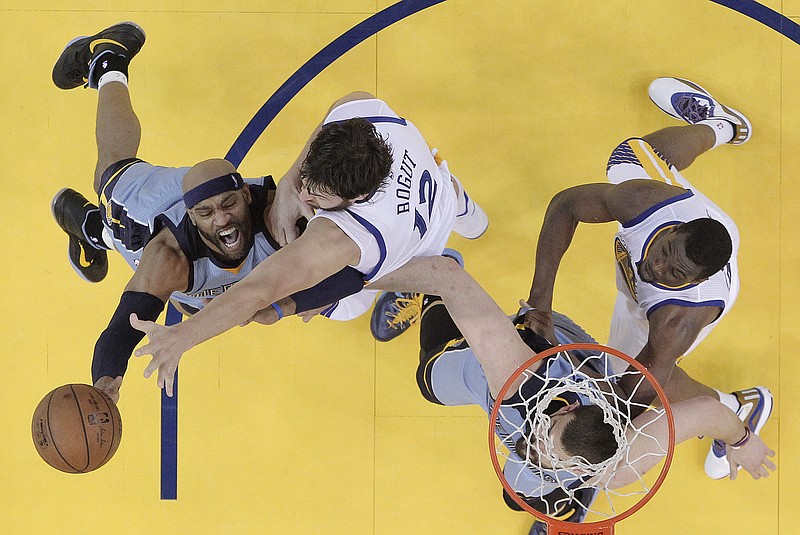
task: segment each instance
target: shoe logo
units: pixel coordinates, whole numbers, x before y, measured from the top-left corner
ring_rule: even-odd
[[[92,261],[88,260],[85,249],[82,245],[81,250],[81,254],[79,258],[79,262],[81,267],[86,268],[88,268],[92,266]]]
[[[110,39],[106,39],[102,38],[100,39],[96,39],[90,42],[89,47],[90,52],[93,54],[96,47],[102,44],[112,44],[120,47],[127,51],[128,49],[121,43],[117,41]]]

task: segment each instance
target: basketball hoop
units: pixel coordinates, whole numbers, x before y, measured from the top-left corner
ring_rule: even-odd
[[[636,360],[615,349],[603,345],[582,343],[557,346],[537,354],[514,372],[499,392],[496,400],[504,400],[515,382],[516,393],[503,403],[495,403],[490,416],[489,447],[493,466],[508,494],[521,508],[547,524],[549,535],[613,535],[615,524],[641,509],[659,489],[669,470],[675,446],[674,418],[665,393],[652,374]],[[545,410],[555,401],[578,398],[582,405],[598,405],[603,412],[602,422],[617,444],[616,452],[608,458],[593,463],[578,455],[563,460],[555,453],[553,440],[549,433],[551,421]],[[600,520],[581,524],[561,520],[553,517],[569,503],[600,517]],[[662,406],[644,405],[631,400],[645,382],[656,392]],[[626,396],[615,384],[628,375],[637,375],[636,387]],[[645,481],[643,473],[663,460],[661,471],[653,483]],[[623,366],[611,364],[618,358],[636,370],[613,372]],[[665,440],[662,433],[655,437],[651,430],[663,428],[665,422],[668,436]],[[525,453],[521,456],[514,446],[525,439]],[[536,500],[543,513],[530,505],[518,492],[530,500]],[[647,413],[634,424],[633,411]],[[588,492],[575,496],[579,489],[597,489],[596,493]],[[632,453],[631,444],[637,441],[637,453]],[[555,489],[560,489],[559,497],[551,499]],[[499,457],[505,458],[505,469],[500,462]],[[506,469],[512,476],[513,482],[507,478]]]

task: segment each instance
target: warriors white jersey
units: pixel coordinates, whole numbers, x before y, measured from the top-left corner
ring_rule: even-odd
[[[359,262],[352,267],[363,273],[367,283],[397,269],[413,257],[438,255],[443,251],[454,223],[456,212],[456,197],[446,164],[437,165],[428,145],[416,127],[408,121],[396,115],[385,102],[377,99],[351,101],[335,108],[325,120],[325,124],[360,117],[371,122],[379,134],[386,139],[392,150],[393,162],[391,173],[382,187],[369,198],[355,203],[346,209],[338,211],[319,210],[314,217],[327,217],[343,230],[358,246],[361,253]]]

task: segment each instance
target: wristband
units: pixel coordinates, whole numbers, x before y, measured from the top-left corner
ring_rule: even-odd
[[[749,427],[747,425],[745,428],[745,433],[744,437],[735,443],[730,445],[732,449],[738,449],[745,445],[749,440],[751,436],[751,432]]]
[[[282,319],[284,316],[284,314],[280,306],[276,303],[272,303],[272,305],[271,305],[275,310],[278,316],[278,320]]]

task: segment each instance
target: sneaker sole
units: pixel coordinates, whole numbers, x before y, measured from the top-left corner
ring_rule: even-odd
[[[727,144],[738,145],[747,142],[752,135],[752,125],[745,115],[732,108],[726,106],[713,97],[710,93],[701,86],[688,80],[675,77],[671,78],[676,80],[690,87],[696,91],[704,94],[715,101],[723,111],[739,119],[745,125],[746,131],[744,135],[741,135],[741,132],[731,140]],[[682,117],[664,109],[654,100],[648,90],[648,96],[653,104],[664,112],[672,117],[684,121]]]
[[[87,278],[83,273],[79,267],[74,264],[68,252],[67,258],[68,262],[78,276],[85,281],[94,284],[101,281],[93,281]],[[54,209],[56,202],[64,192],[71,189],[66,187],[59,190],[54,196],[51,202],[50,209],[51,207],[51,214],[58,225],[58,223]],[[67,233],[70,240],[76,239],[71,234]],[[60,223],[58,228],[61,228]]]

